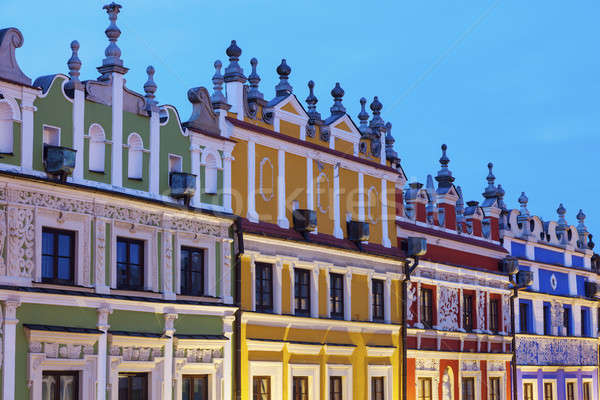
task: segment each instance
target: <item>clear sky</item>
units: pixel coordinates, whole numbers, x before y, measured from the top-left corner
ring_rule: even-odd
[[[409,179],[424,182],[428,173],[435,174],[439,168],[440,144],[447,143],[451,169],[467,200],[482,200],[488,161],[493,161],[497,181],[506,189],[506,204],[513,209],[522,190],[530,197],[529,210],[545,220],[555,220],[558,203],[565,203],[568,223],[575,224],[579,207],[588,215],[587,226],[600,244],[600,191],[597,180],[597,153],[600,148],[600,108],[598,103],[600,60],[598,48],[600,4],[597,0],[534,0],[525,2],[513,0],[346,1],[265,1],[121,0],[123,7],[117,23],[123,33],[118,43],[126,66],[132,70],[126,75],[128,87],[141,92],[147,64],[156,67],[157,101],[177,106],[184,121],[192,111],[186,97],[187,88],[202,85],[212,90],[213,61],[218,58],[226,65],[225,49],[234,38],[243,51],[240,63],[248,76],[250,57],[258,57],[261,88],[267,99],[273,97],[277,77],[275,68],[284,57],[293,70],[289,80],[301,101],[307,97],[306,81],[315,80],[319,112],[328,116],[332,100],[329,92],[338,80],[345,90],[344,105],[354,119],[359,110],[359,98],[378,96],[384,105],[382,117],[392,123],[398,153]],[[32,78],[59,72],[66,73],[70,40],[77,39],[81,43],[82,79],[95,79],[107,42],[104,31],[109,22],[99,0],[65,1],[0,0],[0,20],[3,27],[15,26],[22,31],[26,44],[16,54],[23,71]]]

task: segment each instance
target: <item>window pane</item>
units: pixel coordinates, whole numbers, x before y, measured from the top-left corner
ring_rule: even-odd
[[[58,276],[57,278],[61,280],[72,280],[73,278],[71,268],[71,259],[67,258],[60,257],[59,259],[58,257]]]
[[[54,236],[52,233],[48,232],[43,232],[42,237],[42,254],[53,255],[54,253]]]
[[[141,256],[141,248],[140,244],[136,243],[130,243],[130,248],[129,252],[130,258],[130,263],[139,265],[142,263]]]
[[[145,376],[132,376],[131,379],[131,400],[146,400],[145,391],[146,393],[146,381]]]
[[[76,392],[77,388],[76,387],[75,376],[60,376],[60,400],[76,400]]]
[[[123,241],[118,241],[117,244],[117,261],[120,262],[125,263],[127,260],[127,243]]]
[[[43,256],[42,259],[42,278],[46,278],[50,279],[54,278],[54,258],[51,256]]]
[[[61,256],[66,257],[70,257],[71,255],[72,237],[70,234],[66,234],[60,233],[62,234],[58,234],[58,255]]]
[[[143,268],[138,266],[131,265],[129,268],[129,286],[143,288]]]
[[[191,264],[192,270],[193,271],[199,272],[203,272],[203,266],[204,256],[203,252],[198,251],[194,251],[192,254]]]
[[[56,376],[52,375],[44,375],[42,381],[42,400],[54,400],[55,396],[56,386],[57,388],[56,380]]]

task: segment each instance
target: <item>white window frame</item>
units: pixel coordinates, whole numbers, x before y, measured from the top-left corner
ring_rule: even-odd
[[[309,391],[308,396],[309,400],[320,400],[320,364],[313,365],[303,364],[288,364],[288,399],[293,399],[293,376],[304,376],[308,377],[308,383]]]
[[[567,395],[567,387],[568,383],[573,383],[574,385],[574,400],[576,400],[580,399],[579,395],[578,384],[578,379],[576,378],[565,378],[565,391],[564,396],[565,394],[565,399],[568,400]]]
[[[327,397],[329,393],[329,385],[330,377],[334,376],[338,376],[342,377],[342,383],[343,391],[342,396],[343,400],[348,400],[352,399],[353,389],[353,369],[352,365],[338,364],[327,364],[326,370],[327,374],[325,382],[325,392]]]
[[[330,285],[330,274],[333,273],[343,275],[344,293],[344,321],[351,321],[351,298],[352,276],[352,271],[346,268],[332,267],[328,267],[327,270],[326,280],[327,300],[327,315],[329,319],[331,316]]]
[[[111,289],[117,289],[117,237],[129,238],[132,239],[144,241],[144,290],[148,290],[156,292],[159,292],[158,283],[157,248],[157,229],[155,228],[118,221],[114,221],[111,228],[111,280],[110,285]]]
[[[526,383],[528,384],[532,384],[533,390],[533,400],[538,400],[538,391],[539,389],[538,384],[538,380],[536,379],[522,379],[521,386],[521,392],[524,399],[524,388]]]
[[[552,400],[558,400],[557,383],[557,379],[543,379],[542,382],[542,397],[545,398],[545,384],[547,383],[551,383],[553,392],[553,395]]]
[[[282,276],[283,260],[277,257],[261,255],[262,254],[252,254],[250,263],[251,273],[251,287],[252,311],[256,311],[256,262],[272,264],[273,306],[273,314],[281,314],[282,310]]]
[[[88,130],[88,170],[92,172],[104,173],[106,165],[105,166],[106,152],[106,135],[105,131],[102,126],[98,123],[92,123]],[[98,158],[98,165],[92,165],[93,154],[94,146],[97,146],[102,149],[101,154],[97,156]],[[102,135],[102,140],[96,140],[92,132],[92,128],[98,128]],[[100,160],[101,162],[101,169],[96,168],[100,166]]]
[[[211,287],[211,284],[217,285],[220,281],[220,277],[216,277],[216,239],[210,236],[189,234],[189,233],[178,232],[175,237],[175,247],[176,251],[175,258],[175,266],[176,270],[175,277],[175,285],[174,292],[181,295],[181,247],[190,247],[204,250],[204,293],[208,296],[216,296],[216,286]]]
[[[311,318],[319,318],[319,289],[318,291],[320,269],[315,264],[311,263],[292,262],[288,264],[290,275],[290,314],[295,316],[295,269],[301,269],[310,271],[310,308],[309,312]]]
[[[7,97],[4,93],[4,99],[0,99],[0,104],[6,104],[10,110],[10,116],[7,115],[8,118],[2,121],[7,121],[7,125],[9,126],[8,133],[10,134],[10,138],[6,138],[7,148],[1,150],[11,150],[9,151],[2,151],[3,154],[14,154],[15,149],[14,148],[14,122],[20,122],[20,117],[18,107],[15,100]],[[4,132],[0,132],[0,134],[4,135]]]
[[[254,399],[253,376],[271,376],[271,397],[274,399],[280,399],[283,395],[283,363],[274,361],[249,361],[249,385],[250,399]]]
[[[499,378],[500,382],[500,400],[505,400],[506,398],[506,394],[504,389],[506,388],[506,376],[504,371],[489,371],[488,369],[487,374],[487,384],[486,382],[488,389],[488,398],[490,397],[491,387],[490,377],[491,378]]]
[[[393,400],[393,369],[391,365],[369,365],[368,368],[368,400],[372,400],[372,377],[383,377],[384,379],[385,393],[384,400]]]
[[[144,153],[145,151],[144,146],[143,139],[140,134],[133,132],[128,135],[127,142],[128,155],[127,174],[127,179],[137,179],[135,180],[143,179],[144,163]],[[139,152],[136,157],[140,156],[139,165],[135,164],[134,166],[132,159],[133,152]],[[130,143],[135,139],[139,139],[139,147],[135,147]],[[139,171],[137,170],[139,166]]]
[[[91,217],[85,215],[72,213],[67,213],[43,208],[39,208],[36,216],[35,229],[35,270],[33,278],[35,282],[42,282],[42,231],[44,227],[74,232],[74,284],[81,286],[90,286],[90,277],[92,266],[90,248],[91,242],[90,236],[91,224]],[[87,262],[88,276],[84,277],[84,266]]]
[[[213,362],[211,363],[187,363],[180,368],[176,369],[173,377],[174,381],[174,389],[175,391],[174,396],[176,400],[182,400],[183,378],[186,375],[208,375],[208,386],[207,390],[209,399],[217,399],[222,397],[221,378],[222,373],[221,371],[222,367],[218,366]]]
[[[218,171],[223,169],[223,164],[221,156],[217,150],[208,148],[204,148],[201,155],[201,165],[204,166],[204,182],[203,193],[208,194],[216,194],[218,191]],[[208,157],[212,156],[214,160],[214,165],[209,166]],[[262,175],[262,167],[261,169],[261,177]],[[261,194],[262,192],[262,186],[261,188]]]
[[[582,389],[583,391],[583,386],[586,382],[587,383],[590,385],[590,400],[595,400],[599,397],[596,396],[596,398],[593,391],[594,387],[593,380],[592,378],[582,378]],[[583,392],[581,393],[582,397],[581,397],[583,400]]]
[[[439,383],[441,379],[440,374],[439,368],[438,370],[415,370],[415,394],[418,398],[419,384],[419,378],[427,378],[431,379],[432,385],[432,400],[438,400],[438,389]],[[453,381],[451,385],[454,385]]]
[[[392,307],[391,298],[391,278],[386,274],[371,273],[368,277],[368,308],[369,306],[368,315],[369,321],[375,322],[382,322],[378,320],[375,321],[373,317],[373,310],[372,287],[372,280],[378,280],[383,281],[384,289],[383,308],[384,306],[384,323],[391,323],[391,305]]]
[[[481,388],[481,371],[460,371],[459,376],[459,386],[458,390],[459,394],[459,398],[462,399],[464,394],[462,393],[463,387],[463,378],[474,378],[474,400],[486,400],[481,398],[482,397]],[[477,361],[478,365],[480,363]],[[486,381],[486,385],[488,384]]]
[[[49,145],[51,144],[46,142],[46,137],[45,139],[44,135],[46,128],[52,129],[55,130],[58,138],[58,143],[56,144],[52,144],[50,145],[56,146],[61,146],[61,136],[62,136],[61,132],[61,128],[59,127],[47,124],[43,124],[42,127],[42,136],[43,144],[47,144]]]

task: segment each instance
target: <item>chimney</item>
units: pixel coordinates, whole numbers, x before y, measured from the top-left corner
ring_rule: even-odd
[[[232,40],[230,45],[226,50],[226,54],[229,58],[229,64],[225,69],[224,80],[226,87],[227,103],[231,105],[230,111],[237,114],[237,118],[240,120],[244,120],[244,85],[247,79],[244,75],[243,70],[238,62],[242,51],[237,45],[235,40]]]

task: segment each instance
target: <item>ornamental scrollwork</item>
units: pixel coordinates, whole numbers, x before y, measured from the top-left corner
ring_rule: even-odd
[[[552,337],[548,338],[540,337],[519,337],[517,340],[516,353],[517,351],[517,362],[522,365],[559,366],[588,366],[597,365],[598,361],[598,351],[596,342],[591,340],[583,340],[576,338],[560,338]]]
[[[10,276],[31,277],[34,266],[34,239],[35,237],[33,219],[34,221],[34,212],[31,208],[9,207],[8,210],[8,273]]]
[[[444,286],[439,287],[440,294],[439,305],[440,303],[439,312],[439,322],[437,328],[441,330],[455,331],[458,330],[458,322],[459,300],[458,289]]]

